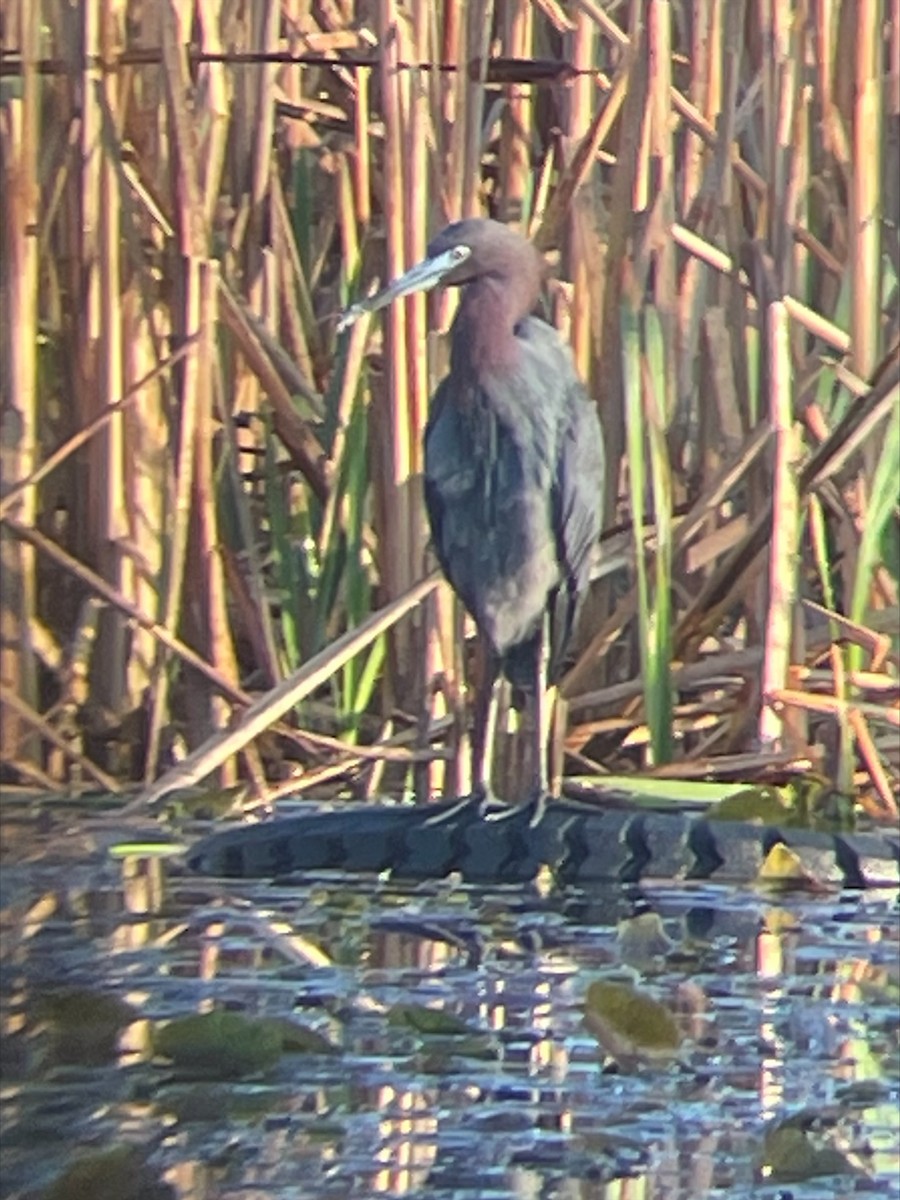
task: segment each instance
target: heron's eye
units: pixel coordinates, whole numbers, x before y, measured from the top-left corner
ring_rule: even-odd
[[[460,245],[452,248],[451,255],[455,262],[460,263],[469,257],[470,251],[468,247]]]

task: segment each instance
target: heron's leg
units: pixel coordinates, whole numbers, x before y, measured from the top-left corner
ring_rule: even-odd
[[[425,824],[433,826],[446,823],[474,810],[480,820],[492,814],[487,811],[492,807],[491,774],[497,717],[498,683],[500,672],[500,661],[487,646],[483,645],[481,678],[476,689],[471,742],[472,750],[472,792],[450,808],[429,819]]]
[[[567,728],[567,704],[557,685],[552,685],[548,690],[552,712],[550,725],[548,761],[549,793],[553,798],[560,794],[565,754],[565,736]]]
[[[493,757],[496,734],[498,699],[498,681],[500,670],[500,661],[489,648],[485,647],[482,678],[477,690],[473,718],[472,745],[472,771],[473,793],[485,804],[492,796],[491,784]]]
[[[553,707],[547,688],[549,653],[549,640],[548,617],[545,616],[540,635],[536,640],[534,663],[534,678],[532,734],[532,760],[533,782],[530,803],[534,809],[530,822],[532,826],[537,825],[543,817],[549,792],[548,761],[550,726]]]

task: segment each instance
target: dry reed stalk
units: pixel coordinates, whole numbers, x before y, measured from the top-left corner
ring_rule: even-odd
[[[96,344],[97,397],[91,407],[101,408],[105,397],[118,395],[123,390],[124,368],[123,328],[121,318],[122,277],[120,215],[121,210],[120,175],[115,162],[118,157],[117,130],[121,120],[120,78],[110,72],[92,80],[96,93],[100,137],[98,170],[99,196],[97,247],[99,269],[98,286],[98,321]],[[134,595],[137,565],[126,550],[130,533],[126,506],[121,502],[126,494],[126,435],[124,415],[114,415],[95,445],[103,445],[104,469],[100,480],[91,481],[101,503],[99,545],[107,547],[103,574],[116,589]],[[100,702],[116,713],[131,707],[135,698],[127,694],[127,666],[129,631],[118,615],[108,611],[101,618],[95,657],[95,684]],[[109,61],[121,48],[125,32],[120,7],[111,0],[99,4],[101,26],[99,44],[104,61]]]
[[[789,751],[769,751],[730,753],[718,753],[711,757],[699,757],[655,768],[649,774],[655,778],[687,781],[696,780],[709,782],[755,780],[761,783],[781,781],[785,776],[797,776],[822,775],[823,766],[819,748],[813,747],[803,754],[796,754]]]
[[[648,25],[648,83],[647,112],[651,174],[654,200],[652,205],[654,282],[653,287],[654,307],[660,321],[664,370],[662,374],[665,394],[656,397],[661,433],[668,435],[675,411],[676,393],[675,387],[677,291],[675,247],[670,232],[675,216],[675,171],[670,123],[671,64],[672,54],[671,37],[672,11],[668,0],[653,0]]]
[[[598,382],[598,404],[603,415],[608,466],[603,511],[610,515],[616,511],[618,500],[618,467],[624,455],[625,431],[621,402],[622,381],[620,327],[620,308],[634,214],[632,204],[637,177],[641,122],[648,71],[646,38],[642,22],[642,5],[633,0],[630,6],[629,49],[626,90],[622,110],[616,161],[610,196],[606,256],[606,280],[603,297],[603,309],[595,351],[597,366],[595,376]]]
[[[424,258],[429,237],[428,172],[427,144],[429,123],[428,94],[424,72],[407,72],[405,138],[403,211],[405,232],[405,267]],[[428,412],[429,385],[427,353],[427,313],[424,298],[407,305],[407,343],[406,347],[407,383],[409,402],[406,417],[406,434],[409,444],[408,456],[410,475],[421,476],[423,469],[422,443]],[[431,59],[428,32],[430,3],[426,0],[414,0],[408,50],[414,62],[425,62]],[[409,507],[410,526],[407,545],[414,576],[420,571],[424,552],[424,516],[421,505],[414,498]]]
[[[737,651],[711,654],[695,662],[677,666],[673,671],[673,682],[679,691],[690,689],[721,689],[727,687],[738,689],[747,677],[758,672],[762,659],[762,650],[759,646]],[[608,686],[592,693],[572,697],[571,709],[575,711],[616,706],[639,699],[641,694],[642,682],[639,676]]]
[[[790,226],[792,215],[788,208],[788,201],[795,106],[798,86],[798,31],[791,4],[758,5],[757,12],[760,23],[760,41],[770,51],[762,57],[763,145],[767,160],[765,173],[770,185],[766,203],[766,247],[775,265],[779,296],[791,288],[787,272],[790,265]]]
[[[120,278],[118,223],[119,201],[116,172],[109,159],[118,117],[118,79],[101,66],[116,54],[122,34],[117,11],[106,1],[81,10],[80,99],[81,103],[80,244],[76,258],[80,275],[75,286],[81,302],[77,310],[76,347],[80,370],[76,399],[78,424],[86,425],[104,410],[105,398],[122,391],[122,341],[118,313]],[[80,497],[85,511],[77,522],[82,547],[95,557],[101,571],[116,591],[131,583],[122,552],[128,531],[124,520],[123,421],[116,415],[86,448],[88,486]],[[102,650],[95,660],[97,701],[115,713],[124,706],[124,659],[126,631],[111,612],[101,619],[98,643]]]
[[[125,489],[123,504],[129,534],[124,548],[130,566],[129,595],[139,609],[153,613],[157,611],[160,578],[164,563],[170,426],[165,405],[171,394],[170,360],[159,356],[159,335],[166,327],[167,314],[159,307],[148,312],[149,304],[134,281],[127,288],[120,305],[125,385],[137,402],[122,407]],[[150,636],[129,624],[124,684],[129,712],[140,704],[146,688],[151,685],[156,646]],[[190,342],[178,356],[179,363],[190,351]]]
[[[366,338],[369,328],[369,321],[365,318],[355,325],[350,334],[342,385],[337,401],[335,426],[329,457],[332,478],[338,478],[340,464],[345,450],[346,438],[358,387]],[[334,530],[339,518],[342,498],[337,489],[332,487],[324,504],[318,537],[318,554],[323,558],[333,537]]]
[[[528,86],[511,85],[503,110],[496,215],[498,219],[507,223],[520,224],[533,210],[531,148],[534,131],[534,101],[532,91]],[[501,10],[504,32],[503,42],[507,53],[513,58],[524,60],[534,57],[534,7],[528,0],[510,0]]]
[[[891,727],[900,729],[900,710],[895,706],[880,705],[862,701],[848,703],[833,695],[825,695],[809,691],[800,691],[792,689],[782,689],[772,692],[773,702],[780,705],[792,705],[802,709],[832,716],[842,712],[849,718],[854,713]]]
[[[420,296],[392,306],[385,319],[384,353],[385,361],[385,387],[381,420],[381,440],[382,460],[377,477],[381,482],[376,500],[381,511],[378,525],[382,586],[386,598],[401,595],[411,583],[413,562],[409,544],[411,491],[410,480],[412,463],[409,422],[410,402],[406,362],[407,320],[411,305],[422,305]],[[407,266],[403,205],[406,194],[403,167],[407,146],[398,64],[404,47],[403,26],[394,0],[378,0],[378,33],[381,51],[379,76],[385,131],[383,155],[383,203],[385,234],[385,269],[387,278],[397,278]],[[395,644],[395,667],[403,674],[408,668],[406,638]]]
[[[314,29],[314,23],[307,4],[300,0],[283,0],[281,7],[282,17],[282,36],[279,48],[293,54],[302,54],[305,48],[304,34]],[[293,111],[299,111],[303,105],[306,68],[300,63],[293,69],[283,69],[278,76],[278,87],[285,104]],[[291,120],[286,123],[283,131],[284,143],[292,152],[299,152],[307,143],[310,136],[308,123]]]
[[[259,314],[264,311],[263,294],[262,247],[269,245],[265,225],[270,220],[269,205],[270,180],[273,170],[273,142],[275,111],[275,89],[278,66],[273,63],[265,63],[251,70],[248,80],[248,89],[252,94],[252,102],[242,116],[247,123],[243,135],[249,148],[250,179],[243,182],[249,185],[249,200],[250,212],[244,244],[247,293],[251,309]],[[281,9],[280,0],[264,0],[247,8],[249,46],[261,54],[278,50]]]
[[[836,786],[845,794],[850,794],[852,790],[855,756],[853,729],[842,708],[838,716],[838,733],[834,774]],[[844,648],[835,638],[829,649],[833,679],[833,695],[844,704],[848,701],[849,691]],[[823,560],[827,566],[827,554]]]
[[[36,470],[39,437],[37,379],[39,253],[36,233],[40,208],[39,152],[40,116],[40,85],[36,69],[40,43],[41,6],[22,0],[10,14],[6,38],[19,38],[23,68],[20,94],[8,97],[0,110],[0,144],[3,164],[2,277],[2,395],[4,429],[9,430],[0,444],[0,459],[4,493],[13,483],[31,477]],[[37,704],[37,668],[31,636],[37,612],[34,551],[0,529],[0,679],[5,690],[21,699],[26,714]],[[7,711],[0,723],[0,753],[3,759],[38,763],[40,747],[22,710]],[[17,499],[14,509],[21,521],[31,524],[35,520],[37,508],[35,492],[29,489]]]
[[[364,67],[357,72],[354,114],[354,151],[353,160],[355,216],[361,230],[367,229],[371,221],[371,174],[372,152],[370,137],[370,93],[371,69]],[[355,278],[355,271],[350,277]]]
[[[812,139],[812,96],[809,88],[802,85],[802,79],[798,78],[792,137],[793,146],[792,167],[786,200],[788,214],[786,231],[786,253],[790,259],[787,292],[798,296],[807,305],[811,297],[811,275],[812,261],[810,247],[796,233],[808,227],[810,219],[809,197],[812,185],[813,156]],[[792,328],[792,353],[795,361],[801,361],[808,340],[799,329]],[[804,38],[797,50],[802,55],[806,54],[809,38]]]
[[[203,134],[200,159],[201,169],[200,187],[203,193],[203,211],[207,228],[213,227],[219,202],[227,148],[230,92],[225,64],[219,61],[209,61],[201,64],[197,71],[197,95],[201,97],[204,120],[202,124]],[[222,54],[224,50],[221,34],[222,6],[221,0],[197,0],[196,11],[200,50],[210,55]]]
[[[423,446],[430,391],[428,363],[428,321],[426,304],[423,297],[408,306],[407,379],[409,406],[407,419],[411,481],[407,543],[414,578],[425,570],[427,537],[423,498],[418,482],[424,471]],[[433,92],[426,73],[414,70],[409,76],[408,113],[408,149],[406,161],[406,252],[408,265],[425,257],[429,231],[429,131],[433,124],[429,106]],[[431,595],[423,613],[414,616],[414,656],[422,665],[414,682],[416,703],[425,731],[432,720],[446,715],[441,694],[432,685],[443,669],[441,646],[435,625],[442,616]],[[430,15],[433,8],[429,0],[413,0],[410,27],[410,49],[415,62],[434,61],[436,47],[432,45]],[[424,762],[415,769],[415,792],[422,800],[442,792],[444,779],[441,764]]]
[[[60,691],[58,699],[43,714],[43,719],[54,726],[76,753],[83,751],[83,729],[80,725],[91,704],[90,667],[96,643],[96,634],[104,604],[96,597],[88,596],[80,605],[73,635],[67,647],[66,660],[60,663]],[[45,758],[47,769],[51,776],[59,781],[65,780],[70,788],[77,783],[73,775],[67,779],[66,756],[56,747],[47,747]]]
[[[438,172],[435,182],[436,199],[440,209],[441,220],[465,216],[462,201],[465,174],[463,169],[466,141],[466,113],[468,101],[467,59],[469,5],[451,3],[444,6],[444,19],[441,40],[441,63],[449,69],[442,77],[440,122],[436,135],[439,152],[437,158]]]
[[[229,475],[236,502],[238,530],[243,551],[239,558],[228,543],[219,546],[230,603],[233,607],[235,629],[244,631],[250,644],[253,663],[265,686],[269,686],[282,679],[281,653],[274,625],[273,614],[267,597],[265,575],[260,549],[257,545],[247,494],[241,489],[236,467],[238,454],[235,432],[228,413],[223,415],[220,401],[219,415],[226,432]]]
[[[837,612],[831,611],[809,600],[804,600],[803,605],[811,613],[827,619],[828,623],[835,626],[840,641],[856,645],[870,654],[869,671],[880,672],[888,661],[891,651],[891,637],[884,633],[860,624]]]
[[[693,255],[685,262],[678,287],[678,315],[679,368],[677,376],[676,421],[674,431],[687,442],[697,424],[697,416],[694,410],[694,365],[699,351],[700,333],[708,292],[708,277],[701,264]],[[693,6],[690,33],[690,56],[692,67],[690,85],[690,101],[710,125],[721,105],[722,31],[721,0],[699,0]],[[681,130],[681,147],[680,213],[696,217],[699,226],[707,233],[713,213],[704,179],[710,165],[704,139],[687,124]],[[672,235],[675,239],[676,224],[673,220]]]
[[[783,304],[775,302],[767,313],[770,356],[770,420],[775,433],[775,448],[773,478],[773,508],[775,515],[769,552],[768,597],[764,635],[765,650],[761,682],[762,704],[759,716],[759,742],[764,749],[798,748],[785,734],[785,716],[775,709],[769,697],[788,686],[792,651],[794,612],[797,590],[797,548],[799,532],[799,503],[796,468],[799,455],[798,433],[794,423],[788,315]]]
[[[341,235],[341,248],[342,282],[348,285],[355,283],[358,278],[361,264],[361,249],[359,239],[360,231],[357,227],[356,211],[358,207],[358,200],[353,182],[358,178],[346,156],[339,157],[336,175],[337,206]]]
[[[570,253],[566,256],[567,273],[572,282],[568,337],[578,373],[583,380],[590,380],[593,343],[592,317],[597,296],[598,263],[589,248],[596,240],[597,223],[593,212],[597,170],[595,157],[584,181],[584,192],[580,192],[569,216],[567,241]],[[571,37],[571,62],[574,68],[584,72],[575,79],[569,89],[566,152],[578,145],[590,129],[595,110],[596,87],[593,75],[586,73],[593,64],[595,49],[595,24],[582,9],[575,15],[575,29]]]
[[[874,788],[879,800],[881,811],[875,815],[895,823],[900,814],[895,793],[895,788],[885,769],[880,755],[870,732],[864,714],[858,706],[850,709],[847,718],[852,729],[860,756],[868,772],[868,778]]]
[[[534,228],[533,240],[538,249],[545,251],[559,246],[564,225],[575,196],[587,182],[594,168],[595,161],[619,118],[622,106],[629,88],[631,57],[629,52],[618,68],[606,102],[599,108],[568,160],[564,162],[558,174],[552,197],[546,204],[537,203],[532,224]],[[597,297],[602,309],[602,285]]]
[[[215,348],[215,330],[217,325],[218,263],[206,262],[201,265],[199,317],[201,336],[197,357],[199,369],[196,381],[197,393],[195,456],[193,483],[193,507],[196,551],[201,570],[194,574],[194,597],[201,602],[205,628],[206,656],[220,674],[237,685],[239,676],[229,624],[222,561],[218,548],[220,539],[218,528],[214,454],[216,444],[213,411]],[[214,729],[225,729],[231,718],[231,707],[220,697],[211,697],[208,723]],[[218,781],[220,786],[232,786],[236,781],[233,763],[225,765]]]
[[[259,331],[254,327],[251,318],[225,280],[220,283],[220,316],[232,335],[247,366],[259,380],[271,405],[274,427],[287,452],[308,483],[315,496],[322,501],[327,497],[331,481],[323,448],[309,424],[297,411],[279,372],[262,343]]]
[[[172,146],[175,175],[175,194],[172,205],[178,246],[177,309],[173,315],[176,334],[203,342],[201,311],[200,263],[205,251],[203,204],[197,165],[195,137],[189,101],[191,87],[185,50],[190,38],[190,12],[184,2],[163,14],[161,31],[167,96],[172,122]],[[198,397],[201,387],[202,366],[196,353],[188,357],[181,378],[178,435],[165,590],[161,598],[161,625],[174,632],[179,626],[189,545],[196,451]],[[169,720],[168,698],[169,676],[160,658],[156,670],[156,687],[152,690],[145,764],[145,779],[152,778],[156,771],[162,731]]]
[[[785,295],[782,300],[789,314],[794,321],[805,328],[807,332],[820,339],[841,353],[847,353],[851,347],[851,338],[846,332],[793,296]]]
[[[882,0],[856,0],[854,78],[854,98],[852,122],[853,159],[850,186],[848,262],[850,266],[851,294],[850,324],[853,368],[860,377],[870,379],[880,356],[881,304],[880,276],[882,196],[881,173],[884,85],[882,74]]]
[[[82,57],[78,65],[81,72],[81,172],[79,181],[81,192],[80,216],[81,220],[81,240],[79,262],[83,272],[79,290],[83,324],[79,349],[85,360],[81,365],[84,382],[93,374],[92,352],[99,335],[99,285],[100,171],[103,143],[100,98],[102,51],[100,40],[103,5],[85,5],[80,14],[81,19]],[[79,398],[82,404],[89,404],[90,388]],[[100,462],[102,450],[95,445],[93,461]],[[81,424],[86,424],[93,413],[85,410]]]
[[[473,78],[465,71],[464,140],[461,159],[462,177],[459,212],[460,217],[479,216],[482,212],[482,181],[481,160],[483,152],[483,130],[482,123],[486,97],[485,90],[491,30],[494,12],[494,0],[469,0],[465,7],[466,20],[465,65],[470,69],[477,64],[477,73]]]

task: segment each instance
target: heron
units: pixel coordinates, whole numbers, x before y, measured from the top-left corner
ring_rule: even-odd
[[[428,246],[426,258],[376,294],[349,307],[341,318],[339,330],[401,297],[440,286],[462,289],[451,331],[449,371],[432,396],[424,438],[424,492],[433,548],[446,579],[470,614],[486,648],[484,675],[475,696],[472,738],[473,797],[485,812],[492,802],[491,771],[499,679],[503,674],[531,707],[532,779],[528,803],[532,825],[541,820],[549,793],[548,751],[550,708],[547,689],[558,681],[581,601],[588,586],[593,554],[600,532],[605,463],[603,434],[598,412],[578,376],[569,346],[554,327],[534,315],[547,265],[535,246],[515,230],[492,219],[472,218],[448,225]]]

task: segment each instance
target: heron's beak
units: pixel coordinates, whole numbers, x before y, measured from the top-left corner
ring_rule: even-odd
[[[387,306],[397,299],[415,292],[430,290],[441,283],[444,278],[471,254],[471,249],[464,245],[458,245],[433,257],[423,260],[374,295],[357,302],[348,307],[339,319],[337,331],[341,332],[348,328],[365,313],[375,312]]]

